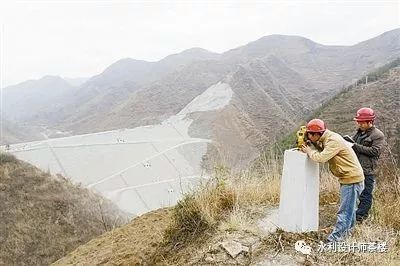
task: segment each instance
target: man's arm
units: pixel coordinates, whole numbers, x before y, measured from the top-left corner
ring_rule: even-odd
[[[355,143],[353,147],[354,151],[360,154],[364,154],[371,157],[377,157],[380,155],[382,147],[383,147],[384,143],[384,137],[383,135],[379,135],[377,138],[373,139],[372,140],[372,146],[370,147]]]
[[[329,142],[328,140],[322,152],[314,151],[311,150],[307,152],[308,156],[314,161],[322,163],[324,163],[328,161],[332,158],[337,154],[338,154],[340,150],[340,146],[338,142],[334,140],[330,140]]]

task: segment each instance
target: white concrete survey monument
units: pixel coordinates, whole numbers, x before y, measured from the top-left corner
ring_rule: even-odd
[[[284,162],[281,183],[281,187],[279,211],[279,227],[285,231],[292,232],[297,232],[314,231],[318,230],[319,214],[319,164],[313,161],[303,152],[295,150],[286,150],[284,154]]]

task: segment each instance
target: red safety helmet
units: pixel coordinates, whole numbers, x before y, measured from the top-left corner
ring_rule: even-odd
[[[313,120],[309,121],[306,127],[307,128],[306,131],[312,133],[323,133],[326,129],[325,122],[319,119],[311,119]]]
[[[354,120],[358,122],[361,122],[374,121],[375,117],[376,117],[375,114],[374,110],[370,108],[364,107],[365,108],[360,108],[357,112],[356,117],[354,117]]]

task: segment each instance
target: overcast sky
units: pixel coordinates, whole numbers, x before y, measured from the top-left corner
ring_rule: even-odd
[[[170,54],[176,53],[192,47],[199,47],[220,53],[245,44],[271,34],[300,35],[322,44],[351,45],[376,36],[386,31],[400,27],[400,1],[325,1],[321,0],[311,1],[103,1],[99,0],[41,1],[19,1],[1,0],[0,5],[1,37],[1,81],[0,88],[30,79],[37,79],[45,75],[58,75],[64,77],[89,77],[99,73],[115,61],[126,57],[151,61],[157,61]]]

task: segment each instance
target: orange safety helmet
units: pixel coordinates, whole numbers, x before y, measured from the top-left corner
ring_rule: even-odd
[[[365,108],[360,108],[357,112],[356,117],[354,117],[354,120],[358,122],[363,122],[374,121],[375,117],[376,117],[375,114],[374,110],[370,108],[364,107]]]
[[[313,120],[309,121],[306,127],[308,129],[305,131],[312,133],[323,133],[326,129],[325,122],[320,119],[311,119]]]

